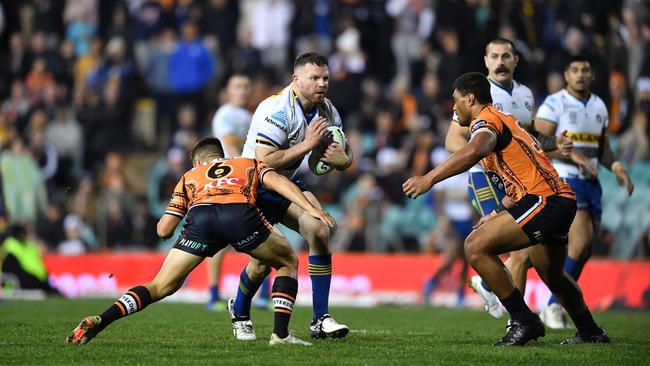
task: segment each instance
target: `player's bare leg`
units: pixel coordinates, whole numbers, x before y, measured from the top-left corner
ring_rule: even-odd
[[[291,229],[301,234],[309,244],[309,272],[312,284],[313,298],[313,319],[309,329],[313,338],[338,338],[345,337],[350,330],[346,325],[338,323],[330,316],[328,306],[332,267],[331,255],[329,247],[330,228],[322,221],[313,217],[297,205],[292,203],[289,207],[282,223]],[[302,192],[316,208],[321,208],[320,204],[314,195],[310,192]]]
[[[153,281],[146,285],[133,287],[119,298],[99,316],[89,316],[83,319],[79,325],[66,337],[66,344],[84,344],[88,342],[111,323],[121,318],[142,310],[148,305],[174,293],[181,287],[186,276],[204,259],[172,247],[161,268]]]
[[[609,343],[609,338],[602,328],[598,327],[593,318],[591,313],[585,303],[581,290],[574,280],[564,271],[564,266],[567,250],[564,246],[538,245],[530,248],[530,253],[531,261],[539,275],[567,311],[574,322],[578,330],[575,336],[564,341],[563,344],[591,343]]]
[[[511,320],[508,326],[508,332],[496,345],[523,345],[530,340],[544,335],[544,327],[536,314],[531,311],[525,303],[521,292],[516,288],[510,275],[498,256],[500,254],[524,248],[530,246],[530,240],[523,230],[517,225],[513,217],[507,211],[503,211],[473,231],[465,241],[465,255],[467,260],[489,286],[510,314]]]
[[[585,210],[578,210],[570,228],[569,234],[568,255],[563,266],[563,270],[573,279],[577,281],[587,260],[588,260],[591,254],[595,234],[599,229],[599,223],[592,220],[590,212]],[[539,314],[545,325],[552,329],[565,329],[569,327],[566,315],[556,296],[553,295],[549,300],[547,307]]]

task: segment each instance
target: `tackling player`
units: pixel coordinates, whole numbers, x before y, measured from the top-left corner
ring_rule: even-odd
[[[503,180],[506,194],[512,202],[512,206],[500,212],[484,216],[465,241],[465,256],[470,264],[488,284],[510,314],[506,335],[494,345],[501,346],[521,345],[545,335],[544,325],[536,314],[530,310],[524,301],[522,293],[517,289],[498,255],[515,250],[527,248],[532,263],[539,275],[568,311],[578,329],[575,336],[565,340],[562,344],[589,343],[608,343],[609,339],[606,333],[595,323],[578,286],[563,270],[569,228],[576,211],[575,195],[567,184],[562,181],[537,142],[512,115],[503,112],[491,105],[490,83],[484,75],[475,72],[462,75],[454,83],[454,108],[460,125],[470,127],[471,135],[468,145],[459,150],[443,163],[426,175],[411,177],[403,185],[404,194],[413,199],[424,193],[443,180],[467,170],[480,161],[487,170],[496,172]]]
[[[611,151],[607,135],[608,119],[608,111],[604,102],[596,95],[590,92],[590,88],[594,75],[591,62],[588,58],[579,55],[571,58],[565,69],[564,76],[567,83],[566,88],[547,97],[537,112],[535,127],[541,133],[552,136],[565,129],[574,142],[575,152],[568,158],[553,154],[548,155],[554,158],[553,163],[560,177],[568,183],[577,196],[577,213],[569,232],[568,254],[564,266],[566,273],[577,281],[590,255],[593,243],[599,233],[602,210],[601,200],[602,190],[597,177],[597,168],[598,162],[613,172],[620,183],[626,186],[628,195],[632,194],[634,186],[627,172]],[[542,320],[549,328],[558,329],[568,328],[568,322],[556,297],[552,295],[547,306],[540,315]]]
[[[305,156],[318,146],[325,137],[326,127],[330,124],[342,127],[341,118],[329,99],[325,98],[329,83],[329,68],[327,58],[315,52],[309,52],[298,55],[294,63],[293,82],[280,92],[264,100],[255,111],[244,147],[243,156],[255,158],[266,163],[288,178],[293,179],[296,171]],[[350,332],[348,327],[335,321],[329,314],[329,294],[332,271],[332,264],[329,246],[329,227],[321,221],[312,217],[301,207],[272,192],[262,190],[259,194],[259,206],[265,216],[272,224],[281,223],[303,236],[309,245],[309,272],[312,284],[313,298],[313,316],[310,329],[313,338],[344,337]],[[236,337],[242,339],[255,336],[252,327],[242,327],[243,322],[250,322],[250,310],[251,300],[261,283],[247,277],[243,270],[236,299],[229,300],[229,308]],[[321,161],[339,170],[347,169],[352,164],[352,155],[348,144],[345,151],[337,143],[331,143],[324,153]],[[318,200],[311,192],[307,192],[301,182],[297,182],[313,205],[320,208]]]
[[[323,222],[327,226],[335,227],[335,222],[328,213],[313,206],[298,187],[264,163],[248,158],[223,159],[223,150],[218,138],[204,138],[196,144],[191,153],[191,158],[194,168],[184,174],[178,183],[165,213],[157,224],[157,233],[162,238],[168,238],[182,219],[188,217],[182,234],[170,251],[159,272],[151,283],[130,289],[100,315],[87,317],[66,337],[66,344],[85,344],[114,321],[137,312],[175,292],[181,287],[187,275],[206,257],[210,257],[228,245],[251,256],[251,260],[260,261],[277,270],[277,276],[273,284],[274,316],[274,329],[269,345],[286,344],[311,345],[288,333],[288,325],[297,292],[297,257],[284,237],[276,233],[255,205],[258,185],[276,191],[304,210],[305,214]],[[248,277],[261,280],[269,273],[255,271],[258,267],[250,265],[245,270]]]
[[[497,38],[488,43],[485,49],[484,63],[488,71],[488,79],[490,83],[490,92],[494,107],[511,114],[529,131],[534,131],[532,115],[534,108],[534,97],[529,88],[513,79],[513,75],[519,59],[514,45],[511,41],[501,38]],[[468,189],[471,203],[481,217],[489,214],[493,211],[503,209],[502,202],[505,196],[500,178],[495,175],[485,171],[481,165],[477,164],[469,170],[469,180]],[[499,318],[503,315],[503,311],[496,297],[483,280],[475,274],[470,281],[470,285],[482,298],[485,304],[485,310],[495,318]],[[525,250],[510,253],[511,259],[506,260],[506,266],[514,276],[514,281],[521,292],[525,293],[526,273],[528,266],[528,256]],[[469,136],[469,129],[460,125],[455,114],[444,144],[449,151],[455,152],[467,145]],[[544,151],[552,151],[558,149],[564,154],[568,154],[572,146],[569,138],[561,134],[556,138],[548,138],[544,136],[537,136],[540,140]]]

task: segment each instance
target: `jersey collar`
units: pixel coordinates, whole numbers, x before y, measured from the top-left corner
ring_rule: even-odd
[[[512,81],[512,87],[508,88],[504,86],[498,82],[491,79],[488,79],[492,84],[505,91],[511,96],[512,96],[512,92],[514,88],[516,85],[516,83],[514,79]]]
[[[300,108],[305,118],[307,123],[309,124],[309,123],[317,113],[317,109],[315,107],[310,113],[306,113],[300,100],[300,99],[295,92],[292,87],[290,87],[290,91],[292,99],[296,102]]]
[[[589,95],[586,99],[580,99],[568,92],[567,88],[563,89],[564,93],[570,97],[571,98],[579,102],[585,106],[585,108],[590,100],[591,100],[593,93],[590,92]]]

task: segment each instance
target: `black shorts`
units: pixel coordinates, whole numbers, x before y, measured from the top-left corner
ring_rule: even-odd
[[[273,191],[262,188],[258,188],[256,205],[260,210],[271,225],[273,225],[282,222],[283,218],[291,203],[291,202],[283,196]],[[306,184],[300,179],[295,178],[291,181],[298,186],[303,192],[308,190]]]
[[[555,195],[546,197],[534,195],[526,195],[512,207],[507,210],[512,215],[516,222],[528,236],[532,243],[536,244],[540,243],[550,245],[568,245],[568,232],[576,213],[576,201],[573,199]]]
[[[187,214],[183,232],[173,247],[201,257],[211,257],[228,245],[233,246],[239,252],[248,252],[254,249],[267,239],[272,230],[272,226],[266,221],[255,205],[234,203],[236,204],[212,204],[193,206]]]

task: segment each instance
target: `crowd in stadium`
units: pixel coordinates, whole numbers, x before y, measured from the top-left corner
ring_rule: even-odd
[[[300,52],[314,49],[329,57],[331,80],[328,96],[339,110],[355,160],[351,169],[318,178],[303,168],[308,185],[341,224],[331,243],[334,250],[388,251],[421,251],[431,241],[436,219],[431,196],[408,202],[401,189],[406,177],[427,173],[432,167],[432,152],[443,145],[452,114],[451,84],[461,73],[486,70],[483,61],[485,43],[498,36],[514,41],[520,57],[514,78],[532,89],[538,106],[546,96],[563,88],[563,66],[572,55],[587,54],[593,62],[596,76],[592,89],[609,107],[609,138],[615,142],[615,154],[629,167],[640,193],[650,186],[650,14],[647,1],[518,1],[390,0],[386,1],[330,0],[131,0],[31,0],[18,2],[0,0],[0,133],[2,196],[0,203],[0,231],[6,232],[16,223],[26,226],[49,251],[70,254],[108,250],[168,249],[171,242],[159,243],[154,229],[180,176],[189,168],[188,151],[199,138],[210,134],[213,113],[224,102],[222,90],[228,76],[236,72],[249,75],[254,82],[248,110],[289,83],[293,58]],[[627,206],[606,204],[612,197],[605,195],[605,231],[594,251],[600,255],[650,256],[650,221],[633,222],[634,233],[619,230],[630,220],[624,217],[608,228],[608,209],[624,214]],[[650,218],[649,203],[641,195],[638,215]]]

